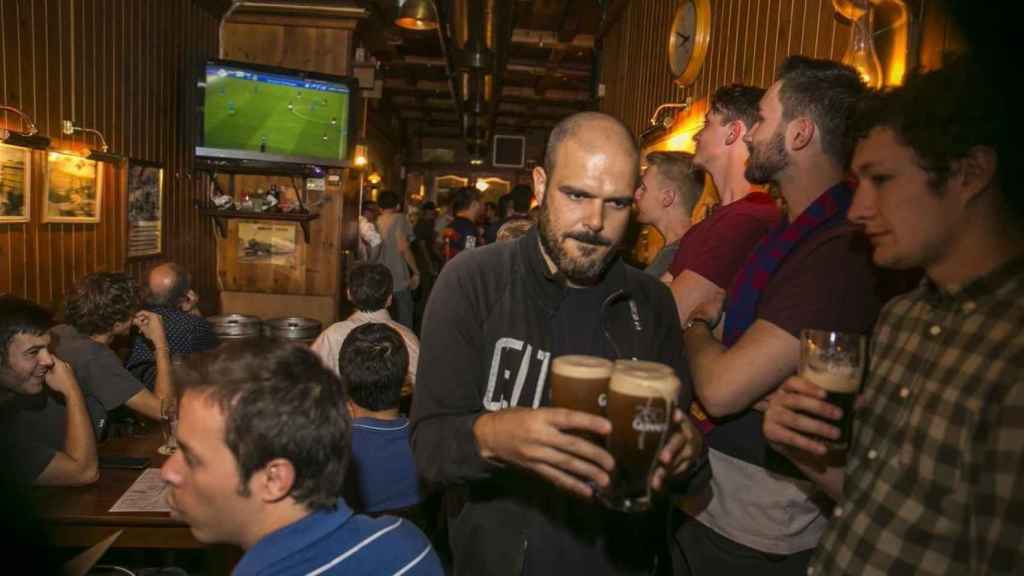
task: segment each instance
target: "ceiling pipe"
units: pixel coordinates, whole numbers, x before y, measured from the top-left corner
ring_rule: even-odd
[[[511,43],[512,35],[517,23],[519,14],[519,2],[513,2],[489,0],[493,4],[495,24],[492,28],[494,32],[494,43],[495,63],[491,86],[490,109],[487,120],[487,134],[492,136],[495,132],[498,113],[503,93],[505,73],[507,69],[509,60],[509,52],[508,48]]]
[[[438,6],[438,0],[430,0],[430,4],[433,6],[439,25],[436,29],[444,63],[450,92],[453,104],[459,118],[463,117],[463,110],[462,99],[457,81],[457,74],[454,63],[449,22],[442,14]]]

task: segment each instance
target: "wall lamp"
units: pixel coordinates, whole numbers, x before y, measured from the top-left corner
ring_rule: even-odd
[[[103,135],[99,130],[77,126],[70,120],[64,120],[62,123],[62,134],[70,136],[76,133],[89,133],[94,135],[99,139],[101,146],[100,150],[90,149],[87,157],[92,160],[118,164],[125,160],[125,157],[120,155],[109,152],[109,148]]]
[[[38,135],[38,128],[30,116],[14,106],[0,105],[0,111],[13,113],[19,117],[25,127],[23,132],[13,132],[6,128],[0,128],[0,140],[7,144],[18,146],[42,149],[49,147],[50,139],[44,136]]]

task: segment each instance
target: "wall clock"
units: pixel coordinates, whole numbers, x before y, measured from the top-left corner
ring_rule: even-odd
[[[668,59],[670,70],[678,85],[685,86],[691,83],[699,73],[707,55],[711,24],[711,12],[709,0],[686,0],[677,9],[672,21],[668,42]]]

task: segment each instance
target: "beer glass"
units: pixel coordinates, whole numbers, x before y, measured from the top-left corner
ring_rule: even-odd
[[[583,355],[564,355],[555,358],[552,363],[550,376],[551,402],[552,406],[604,416],[609,379],[612,372],[612,364],[609,360],[599,357]],[[596,444],[603,445],[603,439],[591,433],[580,433],[578,434]]]
[[[178,407],[176,398],[172,396],[161,399],[161,429],[163,434],[164,442],[158,449],[158,453],[165,455],[173,455],[177,447],[175,437],[178,415]]]
[[[826,391],[827,395],[826,401],[840,408],[843,413],[840,421],[825,420],[829,424],[835,426],[840,430],[840,436],[838,440],[824,439],[825,444],[832,450],[840,451],[848,449],[851,436],[854,407],[866,365],[866,338],[862,335],[820,330],[803,330],[801,334],[801,376]]]
[[[650,483],[651,476],[657,465],[657,456],[672,428],[672,413],[679,393],[680,383],[672,368],[653,362],[621,360],[616,362],[610,379],[606,412],[613,428],[605,445],[616,462],[611,487],[599,496],[608,508],[626,512],[640,512],[649,509],[651,504]]]

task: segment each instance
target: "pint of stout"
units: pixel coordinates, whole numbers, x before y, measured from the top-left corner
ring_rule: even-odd
[[[583,355],[564,355],[553,359],[550,375],[551,405],[601,416],[605,416],[605,406],[609,380],[612,370],[612,364],[609,360],[599,357]],[[594,434],[580,434],[596,444],[603,444],[603,439]]]
[[[827,395],[826,401],[842,409],[842,418],[838,421],[826,421],[840,430],[840,436],[837,440],[825,439],[824,443],[834,450],[847,450],[851,438],[854,408],[866,363],[866,339],[862,335],[812,330],[804,330],[801,335],[801,376],[826,391]]]
[[[657,463],[656,457],[670,431],[672,414],[679,391],[680,383],[671,367],[655,363],[636,361],[617,361],[609,383],[607,415],[612,424],[612,431],[605,444],[616,462],[611,488],[601,496],[605,504],[614,509],[627,512],[646,511],[650,506],[650,477]]]

